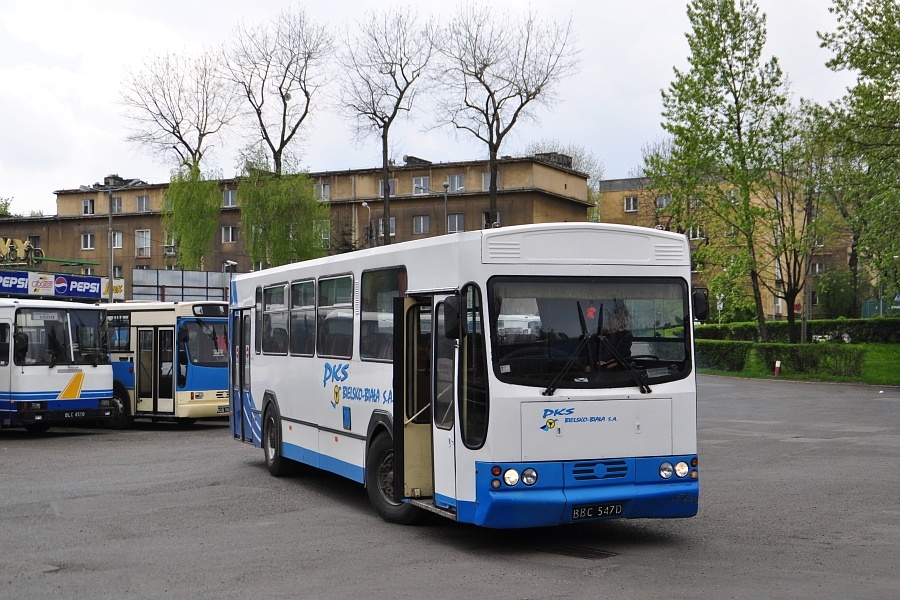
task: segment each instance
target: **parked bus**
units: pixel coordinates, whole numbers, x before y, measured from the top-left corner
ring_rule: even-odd
[[[228,391],[227,350],[228,304],[221,301],[190,301],[186,302],[131,302],[115,304],[108,309],[110,348],[114,377],[114,395],[121,409],[113,427],[128,428],[136,417],[190,424],[201,418],[224,417],[229,413]]]
[[[261,447],[270,473],[282,476],[298,463],[330,471],[364,484],[375,510],[389,522],[409,523],[426,510],[462,522],[495,528],[548,526],[596,519],[690,517],[698,511],[697,399],[691,315],[705,319],[706,295],[691,292],[689,245],[684,235],[640,227],[586,223],[529,225],[468,232],[385,246],[236,276],[232,282],[230,394],[233,438]]]
[[[111,419],[116,415],[116,406],[112,397],[113,380],[107,345],[105,311],[95,306],[53,300],[0,298],[0,428],[21,426],[32,432],[44,432],[54,425],[73,425]]]

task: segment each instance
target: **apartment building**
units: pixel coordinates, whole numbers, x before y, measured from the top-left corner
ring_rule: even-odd
[[[382,170],[377,168],[310,173],[320,201],[329,203],[332,229],[324,234],[323,243],[332,253],[346,247],[361,248],[393,243],[485,227],[490,209],[488,160],[435,163],[407,155],[403,165],[391,165],[389,172],[389,226],[385,227]],[[39,270],[106,276],[110,273],[125,280],[125,299],[132,298],[132,271],[137,269],[178,270],[177,248],[162,226],[160,213],[169,183],[152,183],[110,175],[94,185],[56,190],[57,215],[38,217],[8,217],[0,220],[0,237],[30,241],[46,257]],[[525,157],[503,157],[499,162],[496,210],[499,225],[571,221],[586,222],[590,204],[586,174],[573,170],[570,157],[552,153]],[[241,235],[240,202],[237,179],[221,179],[222,207],[204,270],[244,272],[266,265],[252,265]]]

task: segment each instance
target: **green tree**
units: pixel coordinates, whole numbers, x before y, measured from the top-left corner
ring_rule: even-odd
[[[323,236],[330,235],[330,210],[327,202],[320,202],[315,195],[314,183],[307,173],[277,175],[257,166],[249,162],[239,182],[237,194],[241,210],[242,230],[246,248],[253,263],[261,262],[274,266],[320,257],[327,254]]]
[[[843,98],[829,106],[833,129],[832,133],[843,159],[858,166],[843,182],[846,193],[858,201],[856,218],[861,223],[859,244],[863,254],[875,267],[879,277],[891,294],[900,292],[900,247],[900,158],[900,4],[895,0],[833,0],[830,10],[837,18],[837,30],[820,34],[823,46],[833,51],[834,57],[826,64],[835,71],[847,70],[857,73],[856,81]]]
[[[855,304],[855,292],[856,284],[854,275],[849,268],[840,268],[826,271],[817,277],[817,290],[819,310],[823,318],[856,317],[860,314]]]
[[[6,198],[0,197],[0,215],[7,216],[11,216],[10,210],[13,199],[11,198]]]
[[[769,175],[772,162],[771,149],[779,137],[777,117],[786,103],[783,75],[775,57],[763,62],[762,53],[766,38],[765,17],[751,0],[691,0],[687,10],[692,30],[686,35],[690,50],[688,71],[675,70],[674,80],[663,94],[663,128],[673,137],[669,156],[658,154],[649,157],[646,172],[658,187],[680,203],[682,223],[686,229],[703,225],[703,220],[715,220],[734,237],[730,246],[707,245],[708,258],[724,266],[739,247],[743,256],[744,271],[750,282],[761,339],[767,339],[761,277],[766,259],[759,256],[764,230],[761,225],[772,221],[771,212],[754,200],[762,183]]]
[[[214,234],[216,230],[221,209],[222,199],[218,178],[210,178],[203,174],[197,166],[185,166],[172,172],[162,211],[162,223],[167,235],[173,239],[176,245],[179,266],[187,270],[199,270],[203,265],[204,257],[210,253]]]

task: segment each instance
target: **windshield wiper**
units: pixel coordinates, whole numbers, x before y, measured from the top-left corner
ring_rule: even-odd
[[[559,381],[566,375],[578,356],[589,340],[589,336],[585,320],[581,310],[580,302],[576,300],[576,305],[580,321],[582,332],[582,336],[577,345],[559,373],[553,379],[542,393],[542,395],[547,396],[553,395],[557,388]],[[588,350],[589,360],[593,363],[593,354],[589,346]]]
[[[600,341],[613,356],[615,360],[625,368],[632,375],[640,390],[643,394],[651,393],[652,391],[648,384],[645,382],[640,373],[630,362],[626,360],[605,335],[599,335]]]

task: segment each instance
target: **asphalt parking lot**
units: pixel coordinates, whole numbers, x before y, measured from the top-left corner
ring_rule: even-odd
[[[504,531],[485,530],[433,518],[418,526],[390,525],[380,520],[369,506],[362,486],[321,472],[278,479],[267,474],[260,450],[232,441],[226,421],[202,422],[187,429],[164,423],[138,423],[133,430],[55,429],[39,437],[18,429],[0,431],[0,599],[118,598],[623,598],[896,598],[900,583],[896,562],[900,552],[900,389],[853,385],[747,380],[700,376],[701,514],[686,520],[601,521],[551,529]]]

